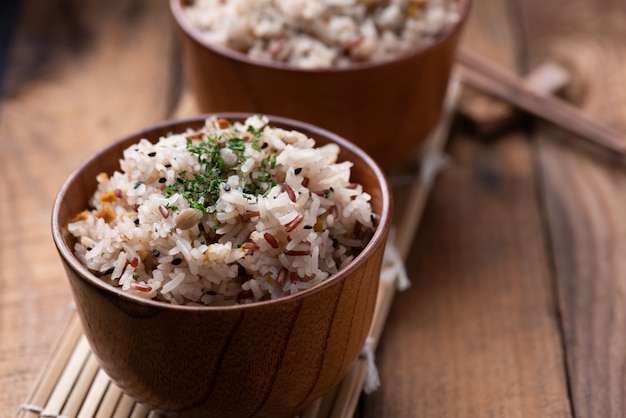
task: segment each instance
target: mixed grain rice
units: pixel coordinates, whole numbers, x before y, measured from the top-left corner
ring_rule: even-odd
[[[377,221],[370,204],[370,195],[350,180],[351,162],[337,162],[339,147],[333,143],[316,148],[314,140],[299,132],[271,127],[265,117],[255,116],[240,124],[210,118],[201,130],[172,134],[154,143],[144,139],[126,149],[120,162],[120,170],[110,175],[103,173],[97,176],[98,187],[90,202],[91,207],[78,215],[67,227],[76,238],[75,254],[91,270],[108,282],[133,295],[180,304],[220,305],[251,302],[289,295],[318,284],[352,261],[372,236]]]
[[[459,5],[457,0],[195,0],[185,8],[187,18],[209,42],[228,47],[246,54],[255,60],[283,62],[301,68],[319,68],[344,67],[356,62],[380,62],[425,47],[459,20]]]

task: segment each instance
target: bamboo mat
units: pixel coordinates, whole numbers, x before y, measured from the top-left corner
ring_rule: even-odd
[[[460,83],[455,79],[451,82],[442,119],[423,147],[417,174],[408,176],[409,191],[394,224],[403,226],[393,231],[386,249],[372,327],[361,354],[352,364],[343,380],[334,388],[322,397],[314,402],[301,414],[300,418],[345,418],[354,416],[361,393],[375,390],[380,385],[373,357],[396,291],[410,285],[404,269],[404,261],[408,255],[421,218],[422,212],[436,175],[446,162],[446,157],[443,151],[448,136]],[[136,402],[113,383],[99,365],[86,340],[76,313],[72,309],[48,360],[31,393],[24,403],[17,408],[16,418],[151,418],[159,416],[146,406]],[[396,178],[397,182],[403,182],[402,178]],[[392,186],[395,178],[390,178]]]

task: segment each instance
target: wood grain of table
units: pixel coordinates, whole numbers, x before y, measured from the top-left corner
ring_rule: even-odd
[[[454,126],[447,151],[452,163],[439,175],[406,264],[413,287],[396,296],[376,355],[382,384],[379,390],[361,399],[360,417],[626,417],[626,303],[626,167],[622,162],[576,145],[571,133],[528,117],[523,123],[490,140],[478,137],[461,122]],[[52,200],[66,176],[87,156],[115,138],[180,112],[184,79],[177,39],[166,1],[21,0],[3,66],[0,107],[0,415],[9,417],[26,398],[45,362],[71,305],[71,295],[51,237],[49,223]],[[522,76],[544,61],[554,61],[570,71],[572,82],[565,93],[570,101],[598,120],[626,133],[626,4],[615,0],[552,0],[475,0],[462,46]]]

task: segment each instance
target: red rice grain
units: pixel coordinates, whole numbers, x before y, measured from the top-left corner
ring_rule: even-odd
[[[276,239],[271,233],[267,232],[265,233],[264,234],[264,239],[274,248],[278,248],[279,245]]]

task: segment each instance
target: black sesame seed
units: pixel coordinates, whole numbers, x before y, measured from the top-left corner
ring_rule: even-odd
[[[306,225],[302,228],[307,229],[311,229],[314,227],[311,225]]]
[[[182,259],[180,258],[176,258],[172,260],[172,264],[175,265],[180,265],[182,263]]]
[[[164,177],[159,178],[159,183],[164,183],[168,180]]]
[[[211,290],[206,293],[213,296],[218,294],[217,293],[217,292]]]
[[[87,247],[86,249],[87,251],[91,251],[92,249],[92,247]]]
[[[231,186],[227,183],[225,183],[223,187],[224,189],[224,191],[229,191],[231,190]]]
[[[264,142],[261,146],[262,149],[264,149],[268,147],[270,145],[266,142]]]
[[[300,167],[299,167],[294,170],[294,171],[296,175],[300,174],[302,172],[302,168]]]
[[[151,152],[147,154],[149,157],[155,157],[157,153],[155,152]]]
[[[337,248],[339,244],[338,240],[335,238],[333,238],[333,245],[332,243],[333,248]]]
[[[134,224],[137,225],[139,225],[140,221],[138,218],[134,220]]]
[[[111,275],[113,273],[114,269],[115,268],[110,268],[103,273],[104,276]]]
[[[171,168],[172,166],[172,164],[168,162],[169,163],[164,164],[164,167],[167,168]]]
[[[154,256],[155,257],[159,257],[160,255],[160,251],[158,249],[154,249],[152,252]]]

